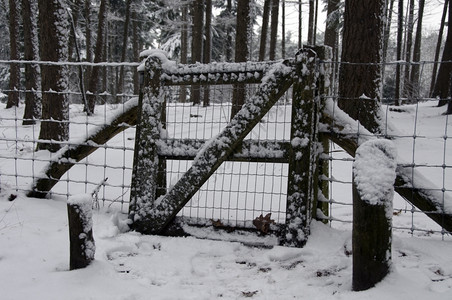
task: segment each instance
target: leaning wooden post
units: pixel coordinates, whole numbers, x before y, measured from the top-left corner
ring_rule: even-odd
[[[164,99],[163,94],[163,87],[161,83],[162,63],[162,57],[158,51],[155,56],[149,56],[145,63],[146,72],[142,76],[144,81],[140,92],[138,108],[137,124],[132,175],[131,190],[129,209],[129,217],[132,221],[131,228],[143,233],[147,227],[145,218],[153,208],[157,197],[158,179],[159,174],[158,171],[160,166],[157,149],[157,142],[160,138],[163,128],[161,120],[163,103]]]
[[[70,243],[70,270],[83,268],[89,265],[94,258],[95,254],[95,245],[92,228],[92,211],[93,199],[91,194],[85,194],[72,196],[68,199],[67,207],[68,209],[68,219]]]
[[[314,172],[315,166],[318,160],[317,141],[318,114],[319,100],[317,88],[318,88],[318,71],[316,67],[316,53],[310,49],[301,50],[304,55],[297,55],[297,59],[302,57],[303,61],[297,61],[297,74],[298,78],[293,85],[292,115],[291,120],[291,137],[289,153],[289,163],[287,197],[286,216],[286,232],[282,239],[283,244],[287,246],[301,247],[305,245],[308,236],[310,232],[310,224],[312,217],[317,190]]]
[[[352,235],[353,249],[353,272],[352,286],[353,290],[358,291],[369,289],[382,280],[389,272],[391,261],[392,215],[392,204],[396,174],[396,151],[391,141],[385,140],[371,140],[362,144],[357,150],[353,167],[353,231]]]

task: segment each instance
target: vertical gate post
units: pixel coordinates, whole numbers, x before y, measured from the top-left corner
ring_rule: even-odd
[[[299,78],[295,82],[293,86],[293,91],[291,126],[291,137],[289,155],[289,162],[288,185],[286,215],[286,232],[282,239],[283,245],[290,246],[301,247],[305,245],[308,236],[310,232],[310,222],[312,218],[317,190],[314,172],[318,159],[317,142],[319,98],[318,95],[318,80],[319,76],[316,64],[317,57],[315,52],[311,49],[303,49],[301,53],[297,55],[297,73]]]
[[[329,145],[330,141],[325,135],[319,134],[318,139],[321,154],[319,155],[318,162],[315,166],[314,176],[315,185],[318,190],[314,192],[315,203],[313,208],[314,210],[314,217],[320,220],[324,217],[329,216],[329,205],[328,201],[329,197],[329,181],[325,179],[329,178]],[[319,98],[318,118],[322,124],[322,112],[324,108],[326,99],[331,96],[333,80],[332,75],[332,67],[331,63],[332,53],[332,48],[328,46],[308,46],[316,52],[319,62],[318,66],[319,72],[318,88]],[[328,222],[328,219],[323,218],[323,222]]]
[[[361,145],[357,150],[353,167],[353,229],[352,233],[353,265],[352,286],[353,290],[358,291],[369,289],[379,282],[388,274],[391,260],[392,220],[392,203],[394,192],[394,184],[396,176],[396,152],[392,142],[385,140],[371,140]]]
[[[161,133],[164,127],[162,123],[164,97],[163,96],[163,87],[161,83],[162,63],[158,56],[151,56],[147,58],[145,65],[146,71],[142,75],[143,83],[140,89],[134,154],[129,211],[129,217],[132,221],[131,228],[143,233],[149,232],[147,218],[152,210],[157,199],[157,191],[161,175],[158,170],[162,168],[162,164],[159,160],[157,149],[157,141],[161,138]]]

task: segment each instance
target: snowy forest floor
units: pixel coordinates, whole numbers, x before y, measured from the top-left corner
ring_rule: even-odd
[[[14,179],[2,176],[1,180],[0,207],[0,299],[183,299],[369,299],[450,299],[452,292],[452,241],[451,237],[415,231],[411,236],[408,230],[394,230],[391,273],[374,288],[363,292],[351,292],[352,263],[350,223],[333,222],[333,228],[320,222],[313,222],[311,235],[306,246],[301,249],[276,246],[268,248],[251,247],[240,243],[228,241],[228,236],[224,235],[225,241],[217,241],[201,239],[146,236],[133,232],[127,232],[125,223],[126,215],[117,207],[104,207],[94,213],[94,236],[96,243],[95,261],[85,269],[69,272],[69,245],[66,204],[66,197],[55,195],[50,199],[27,198],[22,191],[16,192]],[[416,162],[435,163],[447,149],[440,147],[446,124],[450,136],[452,122],[445,123],[446,118],[431,102],[418,106],[405,106],[403,112],[392,113],[388,116],[399,131],[409,136],[414,134],[436,136],[439,146],[432,147],[432,140],[417,141]],[[336,184],[334,188],[336,201],[350,201],[350,185]],[[394,222],[400,226],[410,226],[411,214],[402,214],[394,217]],[[431,228],[431,220],[417,213],[415,226],[421,228]],[[409,161],[413,152],[409,143],[396,143],[399,150]],[[350,206],[335,210],[335,218],[350,219]],[[11,111],[0,110],[1,117],[11,118]],[[1,160],[1,169],[11,168],[9,161]],[[2,121],[3,135],[8,134],[7,122]],[[1,147],[1,151],[11,151],[11,145]],[[416,113],[418,119],[415,126],[411,120]],[[342,181],[341,174],[335,174],[335,178]],[[20,133],[24,135],[35,136],[32,132]],[[9,201],[11,195],[18,195],[13,201]],[[350,176],[349,164],[345,176]],[[335,170],[346,169],[336,165]]]

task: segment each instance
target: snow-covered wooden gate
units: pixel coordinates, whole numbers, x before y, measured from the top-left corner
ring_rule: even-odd
[[[321,95],[325,90],[324,70],[319,66],[320,59],[328,58],[330,53],[327,47],[304,48],[292,59],[268,63],[221,63],[186,65],[179,65],[167,60],[165,55],[158,51],[150,52],[143,69],[143,87],[140,94],[131,190],[131,199],[129,209],[129,216],[132,221],[132,228],[140,232],[150,234],[159,234],[164,232],[174,219],[176,215],[222,163],[228,160],[237,160],[245,158],[252,161],[282,161],[289,164],[286,212],[286,222],[279,230],[280,243],[285,245],[302,246],[306,243],[311,219],[315,216],[317,208],[319,164],[318,120],[321,103]],[[255,93],[251,96],[219,135],[207,141],[188,139],[179,140],[164,138],[165,114],[164,87],[174,85],[199,85],[244,84],[257,83],[258,87]],[[293,91],[290,142],[243,140],[253,128],[292,85]],[[166,157],[178,158],[182,159],[193,158],[193,163],[176,184],[167,190],[157,187],[166,187]],[[278,154],[272,153],[265,149],[276,149]]]

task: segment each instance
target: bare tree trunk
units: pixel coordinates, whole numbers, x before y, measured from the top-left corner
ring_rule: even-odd
[[[128,36],[130,19],[130,13],[132,0],[127,0],[126,3],[125,19],[124,24],[123,36],[123,40],[121,52],[121,62],[125,62],[126,59],[127,47]],[[117,92],[118,94],[122,94],[124,90],[124,78],[125,74],[124,66],[121,66],[120,69],[119,82],[117,88]]]
[[[266,51],[267,39],[268,28],[270,11],[270,4],[272,0],[266,0],[264,1],[263,14],[262,20],[261,35],[259,53],[259,61],[261,61],[265,60]]]
[[[407,64],[405,67],[404,82],[404,97],[410,97],[411,93],[411,87],[409,79],[410,79],[411,57],[412,43],[412,39],[414,23],[414,0],[409,0],[409,6],[408,19],[406,35],[405,62],[406,60]]]
[[[231,62],[232,60],[232,30],[231,25],[228,25],[227,28],[227,38],[226,57],[226,61]],[[231,17],[232,15],[232,0],[227,0],[227,5],[226,9],[228,13],[228,17]]]
[[[397,52],[396,56],[397,56],[396,60],[399,61],[402,59],[402,50],[403,28],[403,0],[398,0],[398,17],[397,40]],[[398,63],[396,66],[395,92],[395,103],[398,107],[401,103],[400,102],[401,76],[401,65]]]
[[[269,59],[271,60],[275,60],[276,54],[277,34],[278,26],[279,0],[272,0],[271,13],[271,25],[270,40]]]
[[[430,93],[428,94],[432,95],[434,90],[436,80],[438,65],[439,56],[441,48],[442,40],[447,12],[449,0],[445,0],[441,20],[437,43],[435,53],[434,64],[432,74],[430,89]]]
[[[19,6],[16,0],[9,0],[9,26],[10,48],[10,60],[18,60],[19,58],[18,41],[19,43]],[[16,63],[10,63],[10,68],[9,89],[8,98],[6,108],[10,108],[14,106],[19,106],[19,99],[20,69],[19,65]]]
[[[438,98],[439,98],[438,106],[442,106],[447,104],[448,100],[447,101],[450,80],[452,73],[452,26],[448,26],[446,41],[443,50],[441,62],[438,72],[438,75],[436,81],[434,91],[432,96]],[[448,23],[451,24],[452,22],[452,9],[451,0],[448,0],[449,4],[448,17]]]
[[[92,37],[91,30],[91,1],[89,0],[85,0],[84,5],[85,30],[86,48],[86,61],[88,62],[92,62],[93,60]],[[90,75],[92,67],[86,67],[85,70],[85,85],[86,87],[88,85],[88,81],[91,76]]]
[[[41,100],[38,94],[39,84],[39,78],[40,74],[39,69],[39,65],[35,64],[25,64],[25,87],[26,91],[25,96],[25,106],[23,120],[23,125],[31,125],[36,123],[36,119],[39,119],[41,115]],[[37,15],[31,12],[35,12],[38,9],[35,1],[26,0],[22,0],[23,29],[24,41],[24,59],[26,60],[39,61],[39,52],[37,24]]]
[[[202,62],[203,34],[204,12],[204,0],[195,0],[193,3],[193,14],[192,12],[193,17],[192,36],[192,63]],[[191,86],[191,101],[193,105],[200,104],[200,100],[201,96],[200,86]]]
[[[282,33],[281,34],[281,58],[284,59],[286,54],[286,51],[285,46],[286,48],[285,41],[285,4],[285,0],[282,0],[281,12],[282,16],[281,21],[282,21],[281,28]]]
[[[238,0],[237,7],[236,37],[235,48],[235,62],[244,62],[248,60],[249,54],[249,39],[248,39],[251,20],[250,17],[250,0]],[[245,102],[246,94],[246,88],[242,83],[234,85],[232,100],[231,119],[235,116]]]
[[[205,0],[205,10],[206,8],[205,15],[206,19],[204,29],[205,27],[205,33],[203,60],[204,63],[210,63],[211,57],[211,31],[212,9],[212,0]],[[207,85],[203,87],[204,92],[203,101],[203,106],[206,107],[210,105],[210,87]]]
[[[394,0],[390,0],[389,7],[385,7],[385,17],[384,34],[383,39],[384,37],[383,52],[383,62],[386,63],[387,50],[389,41],[390,34],[390,30],[392,18],[392,14],[393,10]],[[384,69],[385,65],[383,65],[383,75],[384,73]]]
[[[188,9],[186,5],[185,4],[182,8],[182,16],[181,37],[181,61],[180,59],[181,64],[187,64],[188,60]],[[179,102],[184,103],[186,102],[187,92],[187,88],[186,90],[185,86],[180,86],[179,101]]]
[[[104,41],[106,32],[107,22],[107,0],[102,0],[100,4],[98,19],[98,25],[96,45],[94,56],[94,63],[100,63],[104,59],[103,55]],[[85,107],[85,110],[88,115],[93,115],[98,91],[99,80],[100,74],[100,66],[94,66],[90,75],[87,97],[88,103],[88,107]]]
[[[298,49],[301,49],[302,47],[302,3],[300,0],[298,7],[299,14],[298,21]]]
[[[351,0],[345,0],[345,7],[341,67],[339,77],[339,98],[338,105],[354,119],[358,121],[371,132],[379,132],[380,128],[380,101],[381,67],[379,63],[381,59],[383,24],[383,18],[384,0],[373,1]],[[355,43],[358,39],[361,43]]]
[[[416,33],[415,38],[413,53],[413,60],[412,58],[413,63],[410,76],[410,83],[412,87],[412,91],[411,96],[416,99],[419,99],[420,95],[420,88],[419,84],[420,76],[420,68],[419,63],[421,55],[421,50],[422,28],[422,24],[424,9],[425,0],[419,0],[418,16]]]
[[[61,142],[69,140],[69,105],[66,92],[68,87],[67,72],[67,67],[63,65],[41,65],[42,84],[42,119],[39,137],[42,142],[38,143],[37,150],[45,149],[54,152],[60,149],[62,145],[53,141]],[[62,1],[56,1],[38,0],[39,14],[40,57],[44,61],[62,62],[67,61],[68,29],[68,20],[67,13]]]
[[[71,9],[72,13],[72,17],[73,23],[74,23],[76,27],[78,23],[78,12],[80,8],[82,5],[82,0],[77,0],[73,1],[67,1],[73,3],[73,7]],[[74,61],[73,54],[74,49],[76,41],[76,35],[72,33],[72,29],[69,37],[68,52],[68,57],[69,61]]]
[[[315,32],[314,34],[315,9],[315,4],[314,0],[309,0],[309,11],[308,30],[308,35],[307,42],[309,45],[313,45],[314,43],[314,38]]]
[[[134,62],[138,62],[139,60],[140,48],[139,43],[140,45],[139,38],[139,22],[137,19],[137,14],[135,9],[133,9],[132,12],[132,38],[133,58]],[[138,95],[139,93],[139,88],[140,88],[138,72],[134,72],[133,80],[134,82],[134,92],[133,90],[134,95]]]

